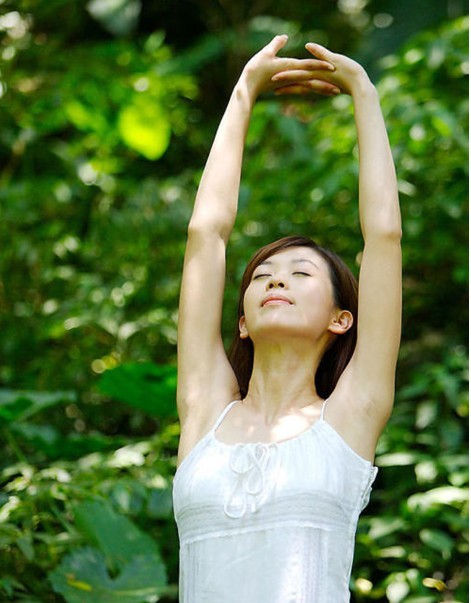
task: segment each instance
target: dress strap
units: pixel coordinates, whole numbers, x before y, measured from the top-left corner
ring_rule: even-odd
[[[324,419],[324,415],[326,406],[329,398],[326,398],[323,403],[322,405],[320,419],[322,422]]]
[[[212,430],[213,434],[216,431],[224,419],[226,415],[230,410],[239,400],[235,400],[227,405],[217,420]]]

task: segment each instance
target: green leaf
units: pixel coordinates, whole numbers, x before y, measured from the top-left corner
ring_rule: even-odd
[[[155,99],[142,96],[134,99],[133,103],[122,109],[119,115],[118,122],[118,128],[122,139],[128,147],[136,151],[148,159],[153,160],[157,159],[165,153],[170,142],[171,128],[169,121],[162,108]]]
[[[0,389],[0,422],[7,423],[24,420],[38,413],[46,408],[65,402],[72,402],[76,401],[76,395],[73,391],[42,392],[5,389]]]
[[[16,589],[20,590],[24,590],[24,586],[15,578],[10,576],[5,576],[0,579],[0,590],[4,590],[10,598],[13,594],[13,590]]]
[[[130,559],[138,555],[155,559],[161,570],[158,580],[165,580],[165,572],[161,562],[159,549],[156,542],[148,535],[143,532],[130,520],[122,515],[118,514],[105,503],[94,501],[87,501],[74,507],[77,525],[80,531],[85,534],[92,543],[97,545],[105,555],[108,562],[115,570],[124,568]],[[154,568],[155,576],[160,573]]]
[[[449,559],[454,546],[455,546],[455,540],[443,531],[435,529],[422,529],[419,534],[421,540],[424,544],[437,551],[442,555],[444,559]]]
[[[397,466],[403,466],[412,465],[416,463],[420,458],[417,453],[401,452],[396,452],[398,453],[385,454],[378,457],[376,463],[377,465],[382,467]]]
[[[64,108],[65,113],[70,121],[80,130],[104,133],[109,126],[105,117],[95,108],[89,107],[75,99],[73,99],[66,104]]]
[[[147,496],[147,490],[145,486],[136,480],[128,478],[122,478],[111,487],[109,494],[110,499],[119,510],[125,513],[137,514],[141,512],[142,508]]]
[[[146,601],[155,601],[166,583],[164,576],[163,566],[159,558],[153,556],[136,554],[131,557],[121,573],[113,579],[107,571],[105,556],[91,546],[74,551],[63,559],[59,567],[49,574],[49,579],[55,592],[62,594],[68,603],[142,603]]]
[[[42,451],[50,460],[58,458],[69,459],[73,459],[93,452],[114,449],[119,445],[124,445],[127,440],[123,437],[115,436],[106,436],[98,432],[90,435],[84,435],[76,433],[72,433],[65,436],[57,429],[49,425],[40,425],[27,422],[17,423],[11,426],[12,432],[31,445],[37,450]]]
[[[468,495],[465,488],[459,488],[451,486],[444,486],[429,490],[423,493],[418,493],[411,496],[407,502],[408,507],[413,510],[427,510],[433,507],[437,507],[443,505],[457,506],[460,507],[468,500]]]
[[[105,393],[114,398],[157,417],[176,417],[176,369],[171,366],[160,366],[150,363],[130,363],[121,365],[104,373],[99,382],[100,389]]]

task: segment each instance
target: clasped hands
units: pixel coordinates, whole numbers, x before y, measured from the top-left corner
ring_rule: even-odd
[[[277,53],[285,46],[288,40],[288,35],[278,35],[268,44],[249,60],[242,73],[242,77],[255,99],[260,93],[270,90],[274,91],[277,95],[314,93],[326,96],[336,96],[342,92],[353,95],[356,89],[366,83],[371,83],[363,67],[351,59],[343,55],[334,53],[319,44],[313,43],[306,43],[305,48],[315,58],[301,59],[277,57]]]

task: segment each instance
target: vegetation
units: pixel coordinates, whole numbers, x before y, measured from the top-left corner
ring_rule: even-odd
[[[351,588],[354,602],[463,603],[467,600],[467,263],[467,18],[460,16],[434,23],[410,9],[418,27],[397,29],[401,47],[394,47],[385,24],[394,3],[385,1],[304,3],[240,1],[224,11],[203,0],[181,2],[188,19],[170,7],[153,8],[136,0],[78,2],[74,0],[2,2],[0,53],[0,183],[2,253],[0,257],[0,429],[5,446],[0,468],[0,599],[25,603],[136,603],[177,600],[178,542],[170,495],[179,430],[174,407],[177,303],[186,227],[198,181],[228,90],[246,56],[280,30],[292,34],[288,52],[301,52],[303,40],[313,38],[361,58],[374,75],[382,101],[397,167],[404,226],[404,323],[396,408],[378,448],[379,474],[370,504],[361,519]],[[361,249],[356,207],[357,162],[351,102],[348,97],[288,101],[268,96],[258,103],[250,129],[240,200],[241,210],[231,241],[224,331],[229,342],[234,324],[238,284],[249,253],[270,240],[291,233],[305,234],[336,250],[357,271]],[[386,52],[377,52],[382,30]]]

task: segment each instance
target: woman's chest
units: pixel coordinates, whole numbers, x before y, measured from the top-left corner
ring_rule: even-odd
[[[255,511],[276,500],[299,499],[303,496],[314,499],[324,496],[349,507],[362,481],[362,473],[347,464],[345,460],[313,434],[306,434],[306,436],[283,444],[264,444],[224,445],[214,439],[185,468],[185,473],[175,485],[176,513],[181,507],[223,509],[226,515],[236,517],[245,514],[247,510]]]

